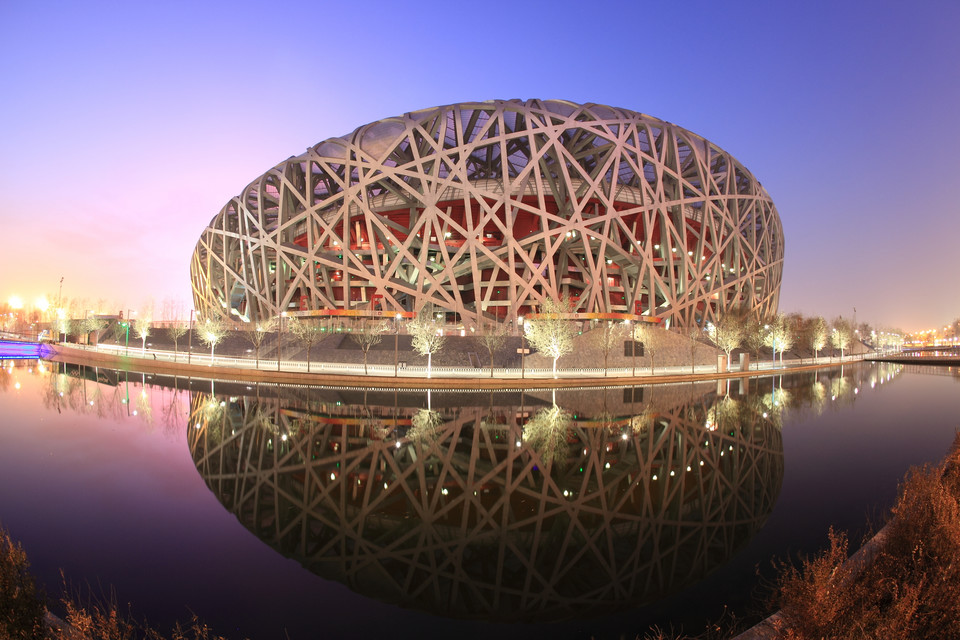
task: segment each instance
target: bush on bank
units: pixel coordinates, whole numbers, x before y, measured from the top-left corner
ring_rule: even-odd
[[[844,535],[830,531],[829,548],[814,557],[805,559],[798,568],[783,566],[773,604],[781,609],[782,625],[778,637],[793,640],[820,639],[904,638],[939,640],[945,638],[960,638],[960,439],[959,435],[950,454],[940,465],[913,469],[907,475],[892,513],[893,518],[885,533],[886,539],[873,562],[863,567],[847,561],[848,542]]]

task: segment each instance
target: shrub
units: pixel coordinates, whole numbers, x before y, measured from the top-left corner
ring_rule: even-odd
[[[893,511],[893,519],[882,533],[884,538],[873,563],[847,562],[847,541],[844,535],[830,531],[830,548],[815,557],[802,559],[799,568],[783,567],[778,583],[778,599],[784,624],[781,637],[800,639],[829,637],[839,640],[859,638],[902,638],[925,639],[960,638],[960,448],[960,436],[943,465],[912,470],[907,476]]]
[[[19,543],[14,543],[6,531],[0,528],[0,637],[9,638],[40,639],[44,637],[44,620],[45,612],[44,595],[36,586],[35,582],[29,571],[29,562],[24,551]]]

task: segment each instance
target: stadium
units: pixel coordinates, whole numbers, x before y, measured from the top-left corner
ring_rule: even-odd
[[[656,318],[669,327],[704,327],[733,307],[765,316],[777,310],[784,250],[782,226],[774,204],[759,182],[731,155],[705,139],[671,123],[625,109],[555,100],[499,100],[456,104],[418,111],[364,125],[346,136],[328,139],[265,172],[225,205],[201,235],[190,264],[194,303],[202,318],[220,314],[245,323],[279,315],[387,317],[412,314],[429,305],[453,324],[471,328],[492,321],[509,322],[538,311],[546,299],[566,299],[573,319]]]

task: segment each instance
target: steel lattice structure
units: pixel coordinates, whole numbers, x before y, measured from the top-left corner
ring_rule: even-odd
[[[703,326],[734,306],[767,315],[777,309],[784,248],[782,226],[772,200],[753,175],[729,154],[703,138],[671,123],[623,109],[553,100],[512,100],[457,104],[409,113],[360,127],[347,136],[327,140],[278,165],[248,185],[216,215],[199,240],[190,265],[195,306],[202,315],[226,314],[246,322],[293,311],[362,310],[371,314],[416,311],[427,303],[449,313],[448,319],[470,325],[492,318],[509,321],[536,309],[547,297],[573,299],[576,312],[646,314],[683,327]]]
[[[446,616],[517,621],[553,620],[608,612],[650,602],[696,582],[728,561],[764,524],[779,494],[784,467],[780,428],[758,397],[719,400],[702,391],[685,402],[612,406],[591,416],[569,412],[541,400],[532,405],[475,403],[435,412],[381,403],[393,393],[358,397],[357,404],[235,397],[228,404],[206,395],[195,395],[187,438],[199,473],[223,505],[262,540],[324,578],[337,580],[365,595]]]

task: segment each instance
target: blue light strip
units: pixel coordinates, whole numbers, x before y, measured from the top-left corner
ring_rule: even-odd
[[[29,359],[46,358],[50,356],[51,350],[47,345],[39,343],[23,342],[0,340],[0,359]]]

